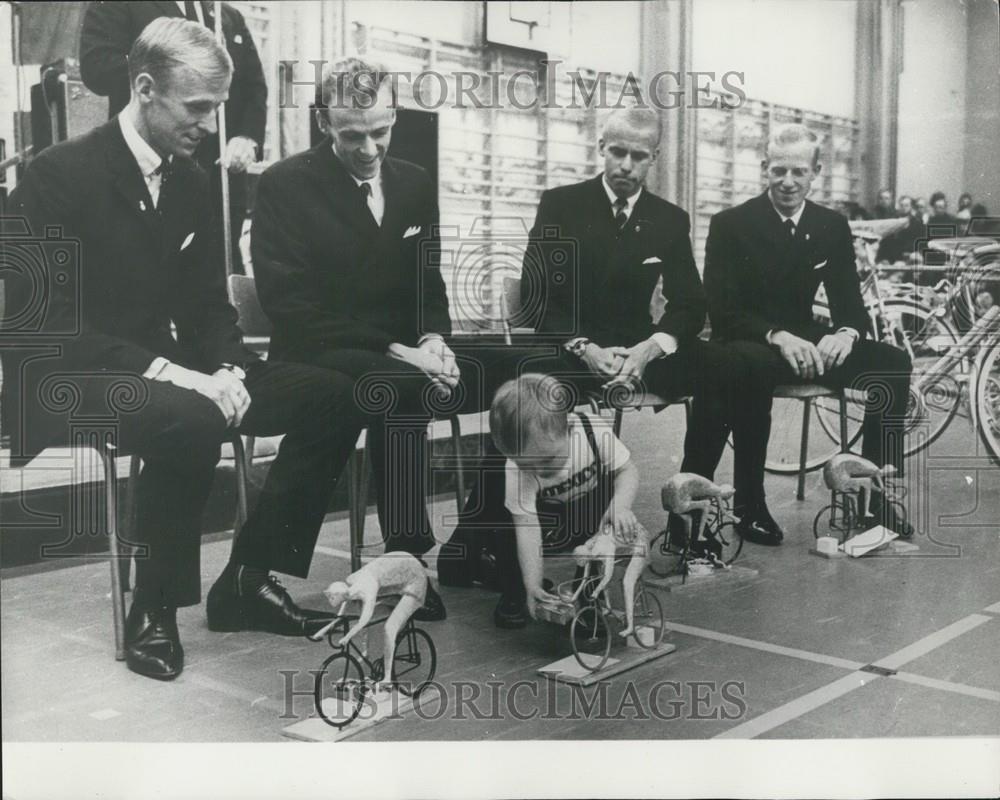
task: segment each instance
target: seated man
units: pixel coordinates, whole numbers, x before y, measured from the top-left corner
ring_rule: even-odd
[[[863,424],[863,456],[879,465],[890,463],[902,472],[903,432],[911,370],[909,355],[893,347],[866,339],[868,317],[860,291],[850,227],[843,216],[805,199],[820,169],[818,137],[802,125],[789,125],[779,130],[770,141],[762,168],[769,187],[762,195],[713,216],[706,245],[705,277],[713,339],[753,362],[755,379],[767,384],[815,382],[832,387],[850,387],[868,391],[868,403]],[[902,535],[912,535],[912,528],[876,495],[873,506],[878,521]],[[833,324],[832,330],[813,319],[812,301],[821,282],[825,286]],[[746,397],[745,402],[764,402],[754,417],[764,421],[759,433],[765,443],[770,431],[771,393],[756,392]],[[780,537],[742,528],[744,538],[766,545],[780,545]]]
[[[386,71],[358,59],[347,59],[330,67],[323,81],[323,107],[317,111],[318,123],[327,136],[316,147],[275,164],[262,175],[257,192],[251,248],[261,303],[273,325],[270,359],[303,363],[347,373],[356,383],[355,402],[368,419],[340,424],[350,439],[367,423],[371,435],[379,515],[387,552],[404,549],[419,558],[435,544],[426,508],[426,440],[431,411],[424,399],[433,391],[446,395],[457,385],[459,374],[454,355],[443,340],[451,329],[446,291],[434,255],[439,246],[437,199],[427,172],[414,164],[386,156],[395,119],[396,90]],[[444,619],[446,611],[437,592],[428,584],[426,602],[417,615],[422,620]]]
[[[32,161],[11,197],[11,208],[37,237],[49,237],[53,227],[79,246],[78,281],[47,281],[48,316],[39,335],[20,335],[18,351],[5,349],[4,428],[13,434],[12,462],[26,462],[48,445],[65,443],[70,422],[106,417],[114,380],[133,388],[136,400],[114,420],[118,451],[142,456],[144,466],[138,480],[138,521],[130,536],[138,545],[134,591],[125,631],[127,667],[138,673],[165,681],[180,674],[184,662],[175,609],[200,602],[200,525],[223,439],[235,432],[257,435],[287,434],[254,509],[236,538],[230,562],[208,596],[208,626],[214,631],[263,630],[291,636],[314,632],[330,615],[300,610],[269,572],[270,568],[305,578],[332,488],[349,455],[341,433],[362,423],[352,401],[352,382],[343,374],[307,366],[263,362],[243,346],[236,312],[227,301],[219,240],[210,227],[208,176],[191,158],[200,141],[215,131],[216,109],[226,98],[232,72],[231,59],[206,27],[181,19],[160,18],[138,36],[129,56],[131,99],[121,114],[89,133],[47,149]],[[77,385],[77,405],[69,414],[45,392],[55,378]]]

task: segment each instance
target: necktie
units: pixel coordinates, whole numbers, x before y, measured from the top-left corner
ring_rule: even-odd
[[[368,213],[372,220],[379,224],[371,207],[370,202],[373,190],[371,184],[366,181],[362,181],[358,187],[359,193],[362,205]]]
[[[794,240],[795,234],[795,225],[793,220],[789,218],[784,221],[784,226],[787,233],[787,237],[790,241]]]
[[[619,233],[623,230],[628,220],[626,209],[628,204],[626,199],[621,198],[617,198],[613,205],[613,209],[615,216],[615,220]]]
[[[164,199],[171,173],[171,160],[164,158],[153,174],[160,176],[160,183],[158,195],[155,203],[155,207],[158,212],[162,209]]]
[[[193,0],[185,0],[184,7],[185,5],[185,15],[188,20],[196,23],[200,22]]]

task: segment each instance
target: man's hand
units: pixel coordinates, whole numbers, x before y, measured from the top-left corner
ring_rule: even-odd
[[[556,595],[548,592],[539,585],[535,587],[526,587],[526,605],[528,612],[532,619],[536,619],[537,608],[537,604],[541,602],[558,603],[561,599]]]
[[[639,530],[639,523],[633,511],[629,508],[623,509],[610,507],[604,516],[599,529],[610,527],[617,544],[630,545],[634,542]]]
[[[618,374],[626,349],[618,347],[603,348],[595,343],[591,342],[587,344],[581,359],[588,369],[594,374],[600,377],[611,378]]]
[[[816,346],[822,358],[825,369],[829,370],[842,364],[852,351],[856,339],[844,330],[824,336]]]
[[[778,348],[781,355],[799,378],[810,380],[824,373],[824,365],[823,358],[816,346],[807,340],[796,336],[786,331],[778,331],[771,335],[771,344]]]
[[[604,384],[604,389],[616,384],[632,384],[637,383],[641,380],[646,368],[650,362],[661,356],[663,352],[659,345],[653,340],[645,340],[630,348],[617,347],[610,350],[623,359],[622,363],[616,376]]]
[[[182,367],[171,363],[163,368],[155,380],[170,382],[178,387],[195,391],[213,402],[226,419],[227,426],[238,427],[251,403],[250,397],[243,384],[229,369],[221,368],[211,375]]]
[[[444,374],[445,367],[443,359],[429,349],[422,347],[413,348],[399,343],[391,343],[386,354],[392,358],[406,362],[416,367],[425,373],[434,385],[438,387],[442,394],[449,396],[452,386],[457,384],[457,379],[445,379]]]
[[[418,348],[431,353],[440,359],[442,363],[442,371],[439,378],[451,388],[456,387],[460,379],[460,373],[454,353],[440,336],[431,336],[422,341]]]
[[[231,173],[243,173],[256,159],[257,144],[252,139],[242,136],[235,136],[227,142],[225,157],[225,166]]]

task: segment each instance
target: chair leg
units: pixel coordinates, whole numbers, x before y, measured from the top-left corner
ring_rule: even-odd
[[[349,459],[347,467],[348,475],[350,549],[351,571],[355,571],[361,568],[361,552],[364,541],[364,530],[367,507],[368,482],[367,475],[369,469],[367,457],[368,436],[364,448],[360,450],[356,449]]]
[[[840,432],[841,448],[841,452],[844,453],[848,452],[849,442],[847,420],[847,400],[845,392],[841,391],[839,399]]]
[[[124,510],[124,531],[125,537],[120,537],[119,546],[119,567],[122,591],[127,592],[131,591],[130,581],[131,565],[135,550],[128,541],[136,534],[138,511],[138,496],[137,483],[141,467],[141,458],[137,455],[133,455],[130,460],[129,474],[125,487]]]
[[[616,437],[620,437],[623,419],[623,409],[619,408],[615,410],[613,426],[613,431]]]
[[[689,397],[684,399],[685,415],[687,428],[690,429],[693,412],[693,398]]]
[[[125,618],[124,595],[122,587],[120,564],[122,557],[119,546],[119,539],[117,505],[117,475],[114,455],[101,447],[100,452],[104,475],[106,526],[109,543],[109,552],[115,645],[115,659],[121,661],[125,659]]]
[[[461,428],[459,418],[456,413],[449,420],[451,428],[451,435],[456,467],[455,470],[457,510],[460,514],[465,500],[465,488],[464,467],[461,449]]]
[[[242,437],[237,434],[232,439],[236,488],[237,495],[236,514],[234,522],[234,544],[248,518],[248,473],[247,456]]]
[[[804,500],[804,490],[806,470],[806,463],[808,456],[808,446],[810,419],[812,406],[812,402],[811,398],[804,398],[803,419],[802,431],[800,445],[800,455],[796,498],[800,501]]]

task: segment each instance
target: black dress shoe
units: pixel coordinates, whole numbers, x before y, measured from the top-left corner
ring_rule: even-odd
[[[735,513],[741,519],[736,528],[744,540],[765,546],[779,546],[783,539],[783,531],[764,505],[752,510],[745,510],[741,513]]]
[[[218,632],[255,630],[290,636],[310,636],[334,619],[336,615],[332,610],[323,612],[299,608],[278,580],[263,570],[229,564],[209,591],[207,602],[208,629]]]
[[[891,503],[884,503],[882,494],[873,493],[871,508],[874,518],[869,518],[865,524],[867,529],[880,525],[896,533],[901,539],[910,539],[914,534],[914,528],[897,510],[896,506]]]
[[[428,580],[424,604],[414,613],[414,618],[421,621],[440,621],[446,619],[447,613],[442,599]]]
[[[526,627],[528,621],[523,592],[515,595],[509,594],[502,594],[494,611],[494,623],[496,627],[503,629],[518,629]]]
[[[125,630],[126,664],[131,671],[159,680],[172,680],[181,673],[184,663],[184,655],[176,623],[176,609],[169,607],[144,609],[134,603],[127,616]]]

